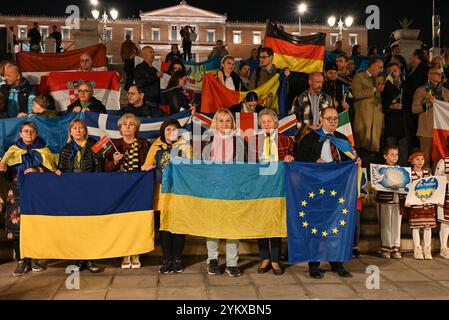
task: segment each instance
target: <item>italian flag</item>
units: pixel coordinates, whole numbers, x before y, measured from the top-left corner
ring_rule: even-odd
[[[449,156],[447,139],[449,135],[449,103],[436,100],[433,105],[433,116],[434,122],[433,137],[433,141],[432,160],[437,161],[445,157]]]
[[[354,139],[351,126],[349,114],[348,110],[346,110],[339,114],[339,121],[337,131],[345,135],[350,141],[353,147],[354,147]]]

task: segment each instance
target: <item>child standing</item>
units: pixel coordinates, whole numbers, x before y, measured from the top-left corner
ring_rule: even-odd
[[[412,230],[412,234],[414,245],[414,258],[420,260],[426,259],[427,260],[432,260],[431,249],[431,229],[436,227],[436,209],[435,205],[414,205],[409,210],[409,222]],[[409,156],[409,162],[413,165],[412,176],[412,182],[433,175],[428,170],[424,168],[425,160],[424,153],[420,150],[416,150]],[[424,249],[421,245],[420,236],[420,229],[423,229]]]
[[[378,203],[378,209],[381,231],[381,246],[382,256],[385,258],[393,258],[398,259],[402,258],[401,253],[399,252],[401,236],[401,228],[402,216],[400,212],[400,197],[398,193],[393,192],[377,191],[376,200]],[[398,146],[390,145],[384,148],[383,155],[387,165],[396,166],[399,157]]]

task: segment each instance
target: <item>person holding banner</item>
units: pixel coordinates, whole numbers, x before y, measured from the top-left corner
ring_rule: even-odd
[[[442,86],[442,74],[439,65],[431,65],[428,72],[428,79],[427,83],[416,90],[413,100],[412,111],[415,114],[419,114],[418,123],[418,129],[416,134],[419,138],[421,148],[424,153],[426,161],[425,165],[427,166],[431,165],[432,156],[434,123],[433,107],[433,103],[437,100],[449,102],[449,89]]]
[[[228,110],[232,112],[233,113],[241,112],[248,113],[260,113],[263,109],[264,111],[264,107],[259,104],[259,100],[258,96],[256,92],[250,91],[246,96],[244,100],[241,103],[231,106]]]
[[[89,54],[85,53],[80,56],[80,69],[79,67],[78,71],[91,71],[93,70],[92,65],[93,67],[93,60],[91,56]]]
[[[278,122],[278,116],[272,109],[263,109],[259,115],[259,124],[262,130],[263,131],[256,136],[256,148],[257,160],[260,162],[268,162],[277,161],[294,162],[294,155],[293,150],[294,144],[291,138],[277,132]],[[262,239],[258,239],[259,253],[261,262],[258,268],[258,273],[266,273],[271,268],[274,275],[281,275],[284,273],[284,269],[280,262],[282,238],[264,238]]]
[[[436,207],[433,205],[415,205],[410,207],[408,211],[410,227],[412,230],[412,234],[414,245],[414,258],[418,260],[432,260],[431,247],[431,229],[436,228]],[[412,182],[424,178],[431,177],[432,175],[430,171],[424,168],[425,160],[425,154],[420,150],[414,150],[409,157],[409,162],[413,165],[412,176]],[[420,229],[423,229],[424,249],[421,245],[420,236]]]
[[[231,112],[226,109],[220,109],[216,112],[212,121],[211,130],[213,135],[210,142],[203,144],[202,152],[203,160],[210,160],[219,163],[223,163],[243,162],[247,160],[247,148],[243,137],[236,135],[236,124]],[[238,267],[239,251],[239,239],[226,239],[226,271],[230,277],[239,277],[242,273]],[[207,260],[208,268],[209,275],[220,275],[221,272],[218,261],[220,239],[207,238],[207,243],[208,256]]]
[[[49,95],[40,95],[33,100],[33,105],[32,110],[33,114],[44,118],[54,118],[58,116],[58,114],[54,109],[54,102],[53,98]]]
[[[2,158],[0,164],[0,172],[5,172],[9,171],[12,175],[12,180],[9,185],[8,194],[6,201],[7,223],[7,238],[13,241],[13,245],[17,266],[13,273],[14,277],[24,275],[29,269],[37,273],[46,269],[35,259],[20,256],[20,201],[18,189],[18,181],[21,175],[32,173],[49,172],[53,172],[57,170],[55,159],[52,153],[42,138],[38,136],[37,126],[32,122],[24,122],[19,129],[19,139],[14,145],[9,148]]]
[[[338,123],[338,112],[333,106],[323,109],[320,115],[320,121],[322,125],[319,130],[309,132],[295,147],[295,160],[298,161],[324,163],[348,161],[355,157],[353,149],[349,141],[346,136],[336,131]],[[309,261],[309,276],[317,280],[323,278],[323,273],[320,269],[320,261]],[[332,271],[337,273],[341,277],[352,277],[352,274],[347,271],[344,267],[343,262],[330,261]],[[353,243],[349,244],[352,248]],[[361,163],[359,159],[359,167]]]
[[[118,125],[122,139],[116,139],[112,141],[115,148],[108,151],[105,156],[105,172],[115,172],[119,171],[126,172],[140,171],[150,147],[148,141],[137,136],[141,124],[139,119],[132,114],[124,114],[118,121]],[[138,255],[124,257],[121,267],[124,268],[140,268],[141,264]]]
[[[166,274],[169,273],[182,273],[183,269],[181,257],[185,242],[185,235],[178,234],[174,234],[168,231],[163,230],[164,212],[162,206],[162,193],[161,189],[163,172],[171,160],[172,155],[192,159],[192,150],[188,143],[183,138],[179,136],[180,122],[174,119],[163,121],[160,130],[160,136],[152,145],[146,157],[142,170],[147,171],[155,168],[155,172],[156,186],[154,196],[154,211],[161,211],[161,222],[160,235],[163,254],[163,264],[158,273]]]
[[[60,175],[67,172],[77,173],[86,172],[99,172],[103,171],[103,163],[101,158],[90,149],[97,142],[88,136],[87,124],[82,119],[74,119],[69,126],[69,133],[67,143],[60,152],[59,155],[58,171],[56,173]],[[100,271],[100,269],[92,260],[84,260],[76,262],[80,270],[87,268],[91,273],[96,273]]]
[[[67,107],[67,113],[76,112],[82,112],[89,111],[106,114],[106,108],[100,100],[96,99],[93,95],[93,88],[90,82],[85,81],[80,84],[77,89],[78,95],[78,99]]]

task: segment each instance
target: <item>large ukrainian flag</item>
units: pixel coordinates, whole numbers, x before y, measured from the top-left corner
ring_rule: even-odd
[[[87,259],[101,259],[146,253],[154,250],[153,198],[154,176],[152,172],[139,172],[135,173],[65,173],[60,176],[49,173],[24,175],[19,181],[21,209],[21,232],[20,247],[22,257],[46,259],[66,259],[70,260]]]
[[[195,164],[175,164],[171,163],[166,167],[163,177],[163,202],[161,212],[161,230],[169,231],[174,233],[225,239],[251,239],[287,236],[286,221],[285,180],[285,166],[283,162],[271,163],[273,170],[269,171],[266,165],[256,164],[215,164],[209,163]]]

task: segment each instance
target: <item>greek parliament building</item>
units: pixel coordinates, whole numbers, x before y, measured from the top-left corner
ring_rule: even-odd
[[[262,43],[265,33],[266,21],[228,21],[227,16],[192,6],[183,0],[179,5],[146,12],[140,11],[140,18],[134,19],[120,18],[107,24],[106,39],[109,62],[116,64],[121,63],[120,48],[126,34],[130,35],[132,40],[140,47],[151,45],[155,50],[157,59],[165,60],[165,56],[170,50],[171,44],[179,43],[181,51],[181,41],[180,30],[182,26],[190,25],[198,35],[192,46],[193,59],[197,61],[206,60],[217,39],[223,40],[229,52],[237,59],[247,59],[250,55],[251,49],[256,48]],[[101,42],[100,36],[103,36],[103,25],[90,18],[81,20],[81,30],[72,29],[66,25],[66,17],[0,15],[0,27],[13,27],[18,41],[26,42],[27,32],[33,26],[33,22],[38,22],[44,39],[52,32],[52,26],[56,25],[62,34],[64,46],[68,51],[85,45],[80,45],[85,39],[88,31],[84,30],[87,26],[93,26],[94,42]],[[366,27],[354,25],[347,30],[343,30],[343,49],[350,54],[352,45],[361,44],[362,54],[366,54],[368,43],[368,33]],[[331,50],[338,38],[338,30],[327,25],[320,25],[306,24],[301,26],[301,35],[307,35],[319,32],[326,33],[326,50]],[[297,35],[299,30],[298,23],[286,23],[280,22],[286,32]]]

